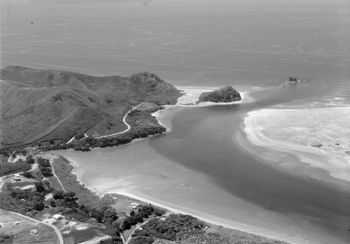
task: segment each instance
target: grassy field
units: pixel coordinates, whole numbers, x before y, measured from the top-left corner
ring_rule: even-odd
[[[1,226],[0,231],[0,235],[9,235],[13,237],[11,244],[12,243],[16,244],[31,243],[43,243],[52,244],[59,243],[56,235],[51,228],[43,224],[36,223],[29,220],[20,216],[14,214],[8,211],[0,209],[0,224]]]
[[[211,226],[202,234],[194,235],[180,242],[182,244],[288,244],[285,242],[275,240],[241,231],[215,226]]]
[[[79,199],[79,202],[96,208],[101,207],[101,202],[99,197],[88,189],[86,188],[77,181],[77,176],[71,173],[73,168],[65,158],[61,157],[58,158],[54,159],[54,161],[53,166],[56,174],[59,178],[66,190],[69,191],[75,192]],[[111,204],[114,202],[106,202],[106,204]]]

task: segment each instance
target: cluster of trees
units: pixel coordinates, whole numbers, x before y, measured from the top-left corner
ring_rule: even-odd
[[[162,209],[155,208],[151,205],[143,205],[138,207],[134,212],[134,210],[130,212],[129,216],[122,218],[117,221],[116,221],[112,224],[121,232],[130,229],[130,228],[138,223],[141,223],[152,214],[159,216],[163,215],[165,213]]]
[[[78,204],[77,202],[78,198],[74,192],[67,192],[56,190],[51,194],[53,194],[53,198],[54,199],[50,200],[50,205],[53,207],[60,206],[73,209],[78,208]]]
[[[241,100],[241,96],[239,92],[231,86],[227,86],[210,92],[203,92],[199,97],[198,102],[204,102],[206,101],[218,103],[219,102],[230,102],[237,101]]]
[[[69,144],[64,143],[51,145],[45,147],[46,150],[58,150],[73,149],[77,151],[90,151],[91,148],[98,147],[104,148],[105,147],[109,147],[121,145],[129,143],[135,139],[141,138],[145,138],[151,135],[162,134],[167,130],[161,126],[153,126],[155,127],[150,127],[139,129],[134,129],[122,134],[113,137],[101,138],[98,139],[93,137],[89,137],[82,139],[78,141],[74,141]]]
[[[154,243],[155,239],[153,237],[145,236],[139,236],[132,238],[130,242],[128,243],[133,244],[150,244]]]
[[[26,161],[24,161],[28,164],[34,164],[35,162],[34,157],[30,154],[29,153],[26,157]]]
[[[18,188],[12,183],[6,183],[0,193],[0,207],[11,211],[20,212],[20,213],[33,216],[47,207],[55,208],[59,212],[61,212],[65,215],[80,221],[85,221],[94,218],[100,223],[104,223],[109,230],[109,234],[113,233],[118,240],[119,232],[113,224],[118,218],[117,212],[112,207],[104,207],[100,209],[97,209],[77,203],[78,198],[74,192],[65,192],[52,189],[48,181],[39,181],[35,183],[35,188],[23,190]],[[45,196],[50,193],[52,193],[52,199],[46,201]]]
[[[28,155],[27,154],[27,150],[23,147],[25,146],[13,147],[4,147],[4,145],[0,143],[0,154],[3,155],[3,159],[6,159],[11,156],[14,157],[16,157],[17,154],[22,154],[24,156]]]
[[[45,158],[38,157],[37,161],[38,165],[39,168],[43,176],[48,177],[53,176],[51,165],[49,160],[47,159],[43,159]]]
[[[201,233],[203,232],[205,227],[204,223],[193,217],[188,215],[174,214],[169,216],[164,220],[155,219],[148,222],[147,224],[143,225],[143,228],[136,230],[133,236],[135,240],[141,240],[145,237],[148,237],[164,239],[172,241],[176,241],[181,240],[186,236]]]
[[[65,192],[56,190],[52,192],[53,198],[49,200],[49,204],[51,207],[59,209],[62,214],[66,216],[82,222],[89,220],[92,218],[96,219],[97,222],[102,223],[107,227],[102,231],[104,232],[112,237],[113,243],[122,243],[122,239],[120,237],[120,233],[118,229],[113,225],[118,219],[118,214],[115,209],[108,206],[103,207],[100,209],[93,208],[89,206],[82,204],[78,204],[78,198],[74,192]]]
[[[35,213],[35,211],[42,211],[45,206],[44,201],[45,203],[45,195],[52,191],[50,187],[48,182],[43,181],[35,183],[35,190],[29,189],[23,190],[16,188],[12,183],[6,183],[3,187],[2,191],[0,194],[0,207],[9,210],[19,212],[23,214]]]
[[[157,107],[151,108],[146,111],[135,110],[130,113],[128,117],[133,117],[132,121],[127,121],[132,125],[132,129],[126,133],[121,134],[114,137],[104,138],[97,139],[93,137],[88,137],[84,139],[85,135],[84,131],[80,131],[75,137],[76,140],[68,144],[63,140],[58,138],[42,141],[38,144],[34,145],[38,147],[43,150],[58,150],[73,149],[79,151],[88,151],[92,148],[97,147],[110,147],[130,143],[133,139],[144,138],[153,135],[165,133],[166,129],[158,124],[156,119],[150,115],[151,113],[160,109],[162,106]],[[26,146],[32,146],[30,145],[23,145],[18,148],[0,148],[0,154],[4,154],[5,158],[9,156],[13,150],[20,150]]]

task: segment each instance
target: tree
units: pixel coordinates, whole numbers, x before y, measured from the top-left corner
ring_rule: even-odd
[[[74,138],[77,140],[84,138],[85,136],[84,132],[82,132],[84,131],[80,132],[76,135],[75,136]]]
[[[42,211],[44,209],[44,205],[43,202],[35,201],[33,204],[33,208],[38,211]]]
[[[44,167],[51,167],[50,161],[47,159],[45,159],[41,157],[40,158],[39,156],[38,161],[39,166]]]
[[[54,200],[50,200],[49,203],[51,207],[55,208],[56,206],[56,204]]]
[[[59,190],[55,190],[53,193],[53,197],[55,200],[62,199],[63,199],[63,196],[64,192]]]
[[[131,228],[131,225],[127,219],[124,219],[121,224],[121,229],[124,230],[122,231],[127,230]]]
[[[103,219],[104,223],[108,224],[112,224],[118,217],[116,210],[110,207],[106,208],[103,212]]]
[[[103,219],[103,213],[102,213],[94,208],[92,209],[91,209],[90,213],[91,217],[95,218],[97,221],[101,223]]]
[[[41,182],[37,182],[35,183],[36,191],[40,193],[45,191],[46,189],[45,185]]]
[[[76,193],[74,192],[68,192],[63,194],[63,201],[65,206],[71,208],[77,208],[78,206],[77,202],[76,202],[78,198],[76,197]]]
[[[32,155],[28,154],[30,155],[27,155],[26,159],[26,163],[30,164],[34,164],[35,161]]]
[[[40,167],[40,170],[43,175],[43,176],[48,177],[53,176],[53,175],[52,171],[50,167]]]

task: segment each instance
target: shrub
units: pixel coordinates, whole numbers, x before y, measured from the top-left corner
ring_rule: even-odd
[[[34,178],[31,172],[27,171],[26,171],[22,173],[22,176],[26,178]]]
[[[45,159],[40,157],[39,156],[38,161],[39,166],[44,167],[51,167],[50,161],[47,159]]]
[[[36,184],[35,182],[36,191],[40,193],[45,191],[46,189],[45,185],[41,182],[37,182]]]
[[[34,164],[35,162],[35,161],[32,155],[29,154],[26,158],[26,161],[24,161],[28,164]]]
[[[110,207],[105,207],[107,208],[102,209],[103,215],[103,222],[107,224],[112,225],[112,224],[116,219],[117,221],[118,216],[116,210]]]
[[[84,138],[85,136],[84,132],[81,132],[79,133],[75,136],[76,141],[77,140]]]
[[[154,242],[154,238],[145,236],[141,236],[143,237],[138,237],[131,239],[130,244],[152,244]]]
[[[38,211],[42,211],[44,208],[44,204],[41,202],[36,201],[36,202],[33,203],[33,208]]]
[[[53,198],[57,200],[58,199],[63,199],[63,196],[64,192],[59,190],[55,190],[53,193]]]
[[[51,207],[56,207],[56,204],[54,200],[50,200],[49,203]]]
[[[53,175],[52,171],[50,167],[39,167],[41,172],[43,175],[43,176],[48,177],[53,176]]]
[[[157,216],[161,216],[165,214],[167,212],[164,210],[159,208],[155,208],[154,210],[154,214]]]
[[[166,220],[162,221],[155,219],[148,222],[147,224],[143,225],[143,228],[135,231],[135,236],[151,236],[155,238],[159,238],[174,241],[188,234],[196,234],[202,232],[205,225],[197,219],[191,216],[187,215],[175,214],[177,215],[170,215]]]

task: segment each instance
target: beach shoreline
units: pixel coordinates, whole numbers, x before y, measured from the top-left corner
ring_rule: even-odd
[[[294,240],[293,237],[286,234],[277,233],[273,232],[269,232],[264,228],[260,228],[231,220],[218,217],[199,211],[193,210],[195,209],[184,208],[175,204],[161,200],[155,198],[140,192],[133,192],[123,189],[121,190],[119,186],[118,189],[114,189],[102,192],[98,191],[96,188],[90,187],[82,180],[84,173],[79,166],[79,164],[70,158],[66,156],[59,155],[54,153],[50,155],[57,158],[61,157],[69,163],[72,167],[71,174],[75,175],[78,183],[82,185],[90,191],[95,194],[101,198],[107,195],[111,195],[116,194],[122,197],[124,197],[145,203],[154,205],[154,206],[165,209],[170,214],[181,214],[190,215],[210,225],[220,226],[228,229],[241,231],[253,235],[257,235],[275,240],[283,241],[287,242],[291,244],[309,244],[309,242],[300,242],[300,239]]]
[[[242,231],[278,240],[286,241],[290,243],[316,243],[302,238],[293,237],[289,232],[283,232],[278,233],[274,231],[269,232],[268,228],[260,228],[260,226],[255,226],[248,224],[233,221],[230,219],[216,217],[212,214],[207,214],[201,209],[197,211],[195,206],[189,206],[183,207],[177,203],[163,200],[160,198],[155,198],[149,195],[139,191],[131,186],[130,188],[128,182],[124,183],[122,179],[115,178],[115,184],[113,184],[112,179],[102,178],[97,184],[104,184],[108,185],[103,189],[99,190],[93,186],[93,182],[90,183],[90,186],[84,182],[83,176],[84,174],[84,169],[79,167],[79,162],[81,161],[76,162],[69,157],[64,156],[70,163],[73,167],[72,174],[77,175],[77,180],[91,191],[100,196],[107,194],[117,194],[155,205],[166,209],[174,213],[188,214],[198,218],[199,219],[214,225],[219,225],[228,228]],[[169,110],[172,113],[171,109],[182,109],[185,107],[189,107],[192,105],[183,105],[172,105],[161,111],[165,111],[163,118],[157,118],[160,123],[167,128],[167,133],[170,132],[168,121],[164,123],[164,118],[169,119],[167,114]],[[221,104],[213,104],[217,106]],[[191,106],[195,108],[199,106]]]
[[[214,106],[228,106],[236,104],[248,103],[253,101],[253,98],[249,95],[250,91],[246,90],[239,91],[242,99],[238,101],[228,102],[227,103],[223,102],[216,103],[212,102],[202,102],[197,104],[200,95],[204,92],[209,92],[219,88],[220,87],[213,87],[209,86],[207,87],[201,86],[203,87],[187,86],[176,86],[176,88],[180,90],[183,94],[183,95],[179,97],[175,105],[164,105],[164,109],[158,110],[151,114],[157,119],[157,120],[160,125],[167,129],[165,133],[171,132],[172,128],[170,121],[165,121],[164,118],[168,117],[168,113],[170,109],[187,108],[209,107]],[[254,87],[253,90],[257,90]]]

